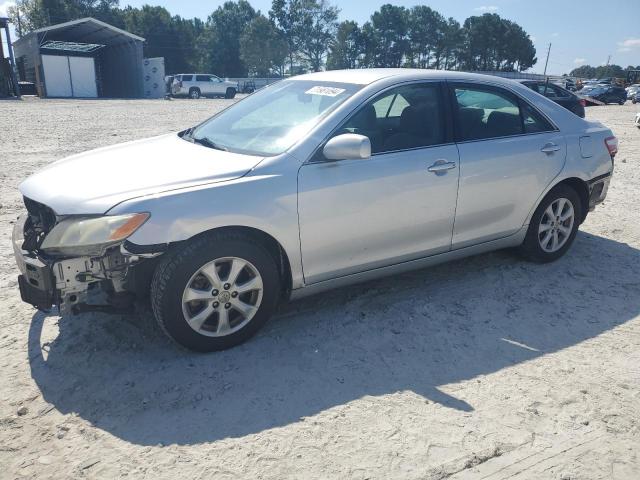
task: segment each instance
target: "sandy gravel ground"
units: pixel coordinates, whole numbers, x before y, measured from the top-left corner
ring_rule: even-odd
[[[229,351],[208,355],[191,354],[174,346],[157,331],[149,315],[123,317],[94,314],[69,319],[38,313],[20,302],[10,244],[11,225],[22,206],[16,187],[21,179],[53,160],[86,149],[180,129],[207,117],[229,101],[48,101],[0,102],[0,478],[282,479],[286,478],[423,479],[639,479],[640,467],[640,131],[631,125],[636,105],[588,108],[588,117],[609,124],[621,140],[615,175],[606,203],[589,216],[570,254],[552,265],[526,264],[508,252],[499,252],[327,294],[287,306],[253,341]]]

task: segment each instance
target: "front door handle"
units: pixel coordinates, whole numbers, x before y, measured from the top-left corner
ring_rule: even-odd
[[[438,173],[442,173],[447,171],[456,167],[456,163],[441,159],[437,161],[432,165],[428,168],[428,172]]]
[[[561,147],[554,143],[550,143],[545,144],[544,146],[541,150],[541,152],[543,152],[547,154],[550,154],[554,152],[559,151]]]

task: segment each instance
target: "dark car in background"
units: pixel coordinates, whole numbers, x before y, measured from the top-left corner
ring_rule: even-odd
[[[569,78],[564,78],[562,81],[563,85],[562,86],[567,90],[573,92],[577,90],[577,86],[575,81],[573,79]]]
[[[627,93],[623,87],[616,85],[599,85],[583,94],[606,104],[611,103],[616,103],[623,105],[627,99]]]
[[[578,95],[585,96],[589,95],[589,92],[601,86],[597,84],[591,83],[587,84],[586,84],[578,91]]]
[[[573,93],[557,85],[545,81],[527,80],[520,80],[521,83],[533,90],[545,96],[556,103],[571,111],[583,119],[585,116],[585,101]]]

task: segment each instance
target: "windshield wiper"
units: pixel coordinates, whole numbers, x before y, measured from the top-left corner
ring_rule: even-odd
[[[192,136],[190,137],[192,142],[209,148],[210,148],[223,151],[227,151],[229,150],[225,147],[221,145],[217,144],[205,137],[200,138],[196,138]]]
[[[190,138],[192,133],[195,129],[197,127],[193,126],[185,130],[182,134],[182,138]]]

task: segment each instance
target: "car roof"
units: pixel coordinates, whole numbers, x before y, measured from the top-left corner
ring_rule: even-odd
[[[547,81],[548,80],[540,79],[530,79],[524,78],[522,79],[514,79],[514,81],[522,83],[547,83]],[[549,79],[548,82],[550,84],[561,87],[562,86],[555,82],[560,82],[563,80],[553,80]]]
[[[521,79],[514,79],[514,81],[522,83],[528,83],[526,82],[533,83],[547,83],[547,81],[546,80],[534,79],[528,79],[525,78]],[[554,82],[550,80],[549,79],[549,84],[554,84]]]
[[[297,81],[318,81],[367,85],[383,79],[393,78],[397,81],[420,79],[438,79],[445,80],[470,81],[474,80],[485,81],[489,79],[493,82],[507,85],[512,84],[512,80],[496,76],[453,71],[400,68],[374,68],[368,69],[336,70],[317,72],[291,77],[290,80]]]

